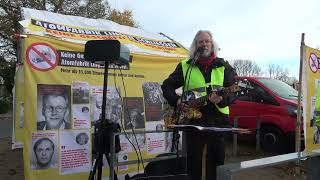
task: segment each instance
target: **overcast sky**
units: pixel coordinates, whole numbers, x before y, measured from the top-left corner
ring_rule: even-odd
[[[120,10],[129,9],[133,11],[134,18],[140,25],[142,29],[154,33],[162,32],[187,47],[189,47],[194,36],[199,29],[203,29],[212,31],[214,37],[221,49],[219,56],[229,60],[238,59],[246,59],[253,60],[263,68],[270,64],[277,64],[289,69],[291,76],[298,76],[299,62],[299,51],[301,34],[305,33],[305,44],[314,48],[320,48],[320,0],[108,0],[112,7]]]

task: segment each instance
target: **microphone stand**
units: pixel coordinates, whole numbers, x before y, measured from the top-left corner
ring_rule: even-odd
[[[198,60],[200,57],[203,51],[203,48],[198,48],[198,49],[194,57],[190,62],[188,68],[186,72],[185,78],[185,82],[182,89],[184,90],[182,90],[181,103],[185,97],[185,91],[188,87],[189,85],[189,81],[192,70],[192,68]],[[176,150],[176,155],[177,159],[176,163],[176,167],[178,167],[179,159],[178,161],[179,153],[179,143],[180,135],[178,131],[179,130],[174,129],[173,132],[172,145],[173,147],[171,148],[172,152],[175,150]],[[177,109],[177,114],[178,122],[179,122],[181,110],[180,106],[178,106]],[[186,165],[187,163],[187,157],[186,159]],[[186,167],[187,169],[187,166]]]
[[[203,51],[203,48],[198,48],[198,49],[193,59],[192,58],[189,64],[188,68],[186,72],[185,79],[185,84],[183,86],[182,94],[181,98],[181,102],[185,97],[185,92],[189,85],[190,76],[192,71],[192,67],[193,67],[200,57]],[[181,110],[180,106],[178,106],[177,110],[178,114],[177,112],[178,121],[179,123],[179,121]]]
[[[98,175],[96,179],[97,180],[101,180],[102,175],[103,159],[103,155],[105,155],[111,170],[110,175],[111,179],[109,180],[117,180],[117,176],[114,170],[115,148],[115,139],[114,132],[116,132],[117,128],[117,124],[113,124],[109,122],[107,122],[107,120],[105,116],[106,104],[107,95],[106,94],[107,90],[108,78],[108,70],[109,62],[107,61],[105,62],[104,73],[103,96],[101,115],[101,118],[97,124],[95,124],[94,133],[94,146],[95,144],[97,150],[96,152],[97,154],[95,159],[94,159],[92,168],[89,175],[88,180],[94,180],[95,178],[96,171],[98,168]],[[112,158],[110,161],[110,155],[111,154]]]

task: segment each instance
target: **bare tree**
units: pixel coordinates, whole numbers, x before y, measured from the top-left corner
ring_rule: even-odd
[[[238,60],[234,60],[230,63],[234,68],[239,76],[263,76],[263,74],[270,78],[277,79],[278,79],[290,85],[296,84],[298,82],[297,78],[289,76],[289,70],[281,67],[280,65],[270,64],[268,64],[267,68],[264,73],[259,66],[253,61],[249,60],[245,60],[237,59]]]
[[[290,77],[289,74],[289,70],[286,68],[282,68],[280,65],[270,64],[267,67],[267,71],[266,69],[269,78],[278,79],[291,85],[297,82],[297,79],[294,77]]]
[[[266,69],[268,76],[269,74],[269,78],[273,78],[275,69],[275,65],[273,64],[268,64],[267,71]]]
[[[21,7],[26,7],[41,10],[45,10],[62,14],[79,16],[93,18],[109,19],[118,23],[136,27],[138,23],[134,21],[132,11],[130,10],[124,10],[124,12],[119,11],[111,8],[108,1],[102,0],[85,0],[81,1],[77,0],[0,0],[0,44],[1,48],[0,52],[0,56],[4,56],[6,60],[7,59],[15,58],[16,54],[16,42],[13,37],[13,34],[19,32],[19,22],[18,22],[21,18]],[[10,56],[12,58],[7,58]],[[117,16],[113,15],[116,14]]]
[[[260,76],[262,74],[262,70],[261,69],[254,61],[250,60],[245,60],[237,59],[232,61],[231,64],[235,69],[238,75],[241,76]]]
[[[288,69],[285,69],[281,67],[279,65],[271,64],[270,64],[267,66],[267,70],[266,70],[269,76],[269,78],[280,79],[280,80],[282,79],[286,79],[284,78],[288,77],[289,72]]]
[[[0,69],[12,70],[13,69],[13,73],[5,74],[1,73],[1,75],[5,81],[13,82],[14,69],[12,68],[12,63],[6,63],[10,61],[16,62],[17,48],[17,42],[14,37],[14,33],[19,33],[20,24],[19,26],[19,20],[21,20],[21,7],[25,7],[40,10],[44,10],[61,14],[79,16],[97,19],[97,18],[104,19],[108,19],[123,25],[138,27],[138,23],[134,21],[132,11],[130,10],[125,10],[122,12],[111,8],[107,0],[0,0]],[[2,63],[1,61],[7,61]]]

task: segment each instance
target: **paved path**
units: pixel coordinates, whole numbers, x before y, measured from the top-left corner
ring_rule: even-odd
[[[0,120],[0,138],[3,137],[11,137],[12,133],[12,120],[11,120],[5,119],[7,120]]]
[[[12,114],[10,113],[6,113],[8,114],[0,114],[0,138],[3,137],[11,137],[12,133]]]

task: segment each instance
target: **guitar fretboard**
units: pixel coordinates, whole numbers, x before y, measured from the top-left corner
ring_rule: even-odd
[[[213,92],[209,94],[198,98],[193,100],[190,103],[189,101],[189,106],[192,108],[202,106],[208,99],[209,95],[212,95],[210,94],[215,93],[219,95],[223,95],[239,91],[240,90],[239,86],[235,85],[233,85],[228,87],[216,89],[215,88],[214,92]]]

